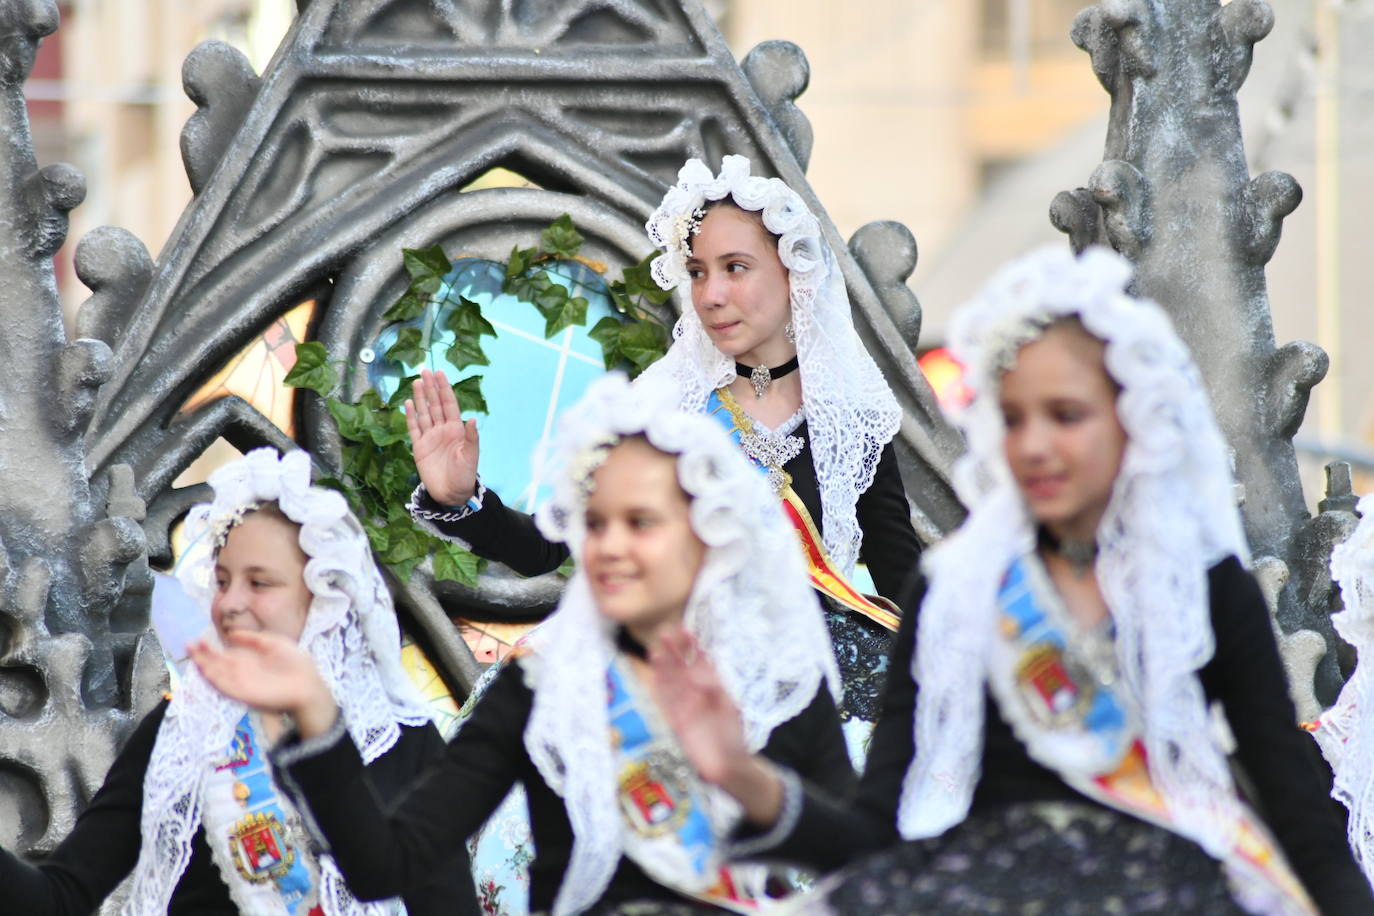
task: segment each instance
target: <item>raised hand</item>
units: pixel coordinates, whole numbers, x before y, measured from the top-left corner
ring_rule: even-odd
[[[669,632],[661,632],[649,659],[654,675],[656,697],[663,713],[693,767],[705,781],[718,784],[749,754],[738,709],[720,681],[709,659],[686,629],[678,628]]]
[[[460,506],[472,497],[476,488],[479,447],[479,438],[475,420],[463,422],[457,400],[444,373],[422,369],[420,377],[413,385],[412,398],[405,401],[404,409],[417,469],[428,493],[438,504]]]
[[[714,670],[710,660],[687,630],[681,628],[661,633],[649,656],[658,704],[694,769],[703,780],[721,787],[743,805],[746,817],[755,825],[767,828],[777,821],[782,805],[782,784],[771,764],[749,751],[739,710]]]
[[[263,712],[288,714],[294,718],[302,737],[309,738],[329,730],[337,716],[337,707],[328,687],[320,676],[312,659],[293,641],[278,634],[247,631],[232,631],[225,636],[228,647],[221,649],[202,639],[188,645],[189,655],[209,683],[225,695]]]

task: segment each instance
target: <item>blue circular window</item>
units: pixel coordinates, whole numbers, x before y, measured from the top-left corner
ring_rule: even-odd
[[[550,279],[589,301],[585,325],[568,327],[546,340],[544,318],[535,306],[502,292],[505,266],[486,259],[457,259],[423,316],[386,327],[373,346],[376,356],[369,366],[369,381],[386,400],[397,390],[401,380],[417,371],[382,356],[395,343],[401,327],[419,327],[428,368],[444,371],[451,382],[478,374],[490,415],[478,419],[481,438],[480,474],[484,485],[498,492],[508,506],[531,513],[550,491],[536,476],[535,462],[541,442],[552,432],[557,415],[580,397],[589,384],[606,371],[600,344],[589,337],[588,330],[604,317],[615,314],[600,275],[578,261],[561,261],[546,269]],[[491,365],[456,369],[445,356],[456,337],[446,326],[449,315],[463,297],[479,304],[483,317],[495,327],[497,337],[482,337],[482,345]]]

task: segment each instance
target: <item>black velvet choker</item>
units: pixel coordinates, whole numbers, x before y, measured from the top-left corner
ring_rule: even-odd
[[[625,627],[621,626],[616,629],[615,642],[619,651],[636,658],[647,661],[648,654],[647,649],[631,635]]]
[[[790,360],[772,369],[765,366],[751,367],[736,361],[735,368],[737,375],[748,377],[757,397],[762,398],[774,379],[784,377],[799,368],[799,358],[795,356]]]
[[[1098,553],[1097,541],[1080,541],[1068,539],[1062,539],[1049,530],[1045,525],[1038,526],[1037,537],[1038,545],[1045,552],[1056,553],[1064,557],[1070,564],[1077,576],[1082,577],[1093,567]]]

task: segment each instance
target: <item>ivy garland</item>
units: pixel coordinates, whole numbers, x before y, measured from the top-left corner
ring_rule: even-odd
[[[296,363],[285,379],[285,385],[314,391],[322,397],[344,443],[340,476],[319,481],[345,493],[367,533],[375,554],[405,582],[425,557],[432,556],[434,579],[474,584],[487,562],[457,544],[436,537],[416,525],[404,507],[418,480],[402,406],[419,374],[404,377],[396,392],[386,401],[371,387],[354,404],[339,399],[342,360],[333,360],[319,341],[296,344]],[[587,333],[601,345],[606,369],[623,367],[634,377],[667,352],[671,330],[648,306],[663,306],[672,295],[656,286],[649,269],[655,252],[625,269],[614,283],[598,279],[618,315],[601,318]],[[548,267],[577,258],[584,239],[566,213],[542,231],[538,247],[513,249],[503,267],[502,291],[537,308],[545,320],[546,340],[571,326],[586,326],[588,302],[549,276]],[[414,320],[445,301],[440,294],[453,265],[438,245],[424,249],[403,249],[401,257],[411,281],[403,294],[383,315],[387,327]],[[461,296],[443,325],[456,336],[445,355],[456,369],[491,364],[482,348],[481,337],[498,335],[476,302]],[[428,359],[422,328],[403,325],[384,357],[413,369]],[[473,374],[453,383],[454,393],[463,412],[488,413],[480,388],[481,376]]]

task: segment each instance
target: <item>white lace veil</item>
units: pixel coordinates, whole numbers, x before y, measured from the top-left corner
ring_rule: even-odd
[[[261,448],[210,475],[213,503],[194,506],[185,523],[189,542],[220,536],[260,503],[275,500],[284,515],[300,525],[300,546],[308,557],[303,576],[313,596],[300,644],[307,649],[330,688],[365,762],[371,762],[391,748],[400,736],[399,725],[421,725],[431,719],[430,709],[406,676],[400,662],[400,635],[390,595],[378,571],[365,534],[340,493],[310,485],[311,461],[305,451],[292,451],[279,458],[274,449]],[[191,664],[186,669],[160,727],[145,777],[141,819],[142,845],[125,914],[163,914],[190,857],[192,840],[201,825],[205,782],[213,760],[222,758],[246,707],[217,693]],[[375,905],[360,905],[348,892],[332,860],[321,861],[320,900],[328,915],[380,912]],[[178,571],[184,588],[192,598],[208,609],[214,590],[213,552],[207,551]]]
[[[1130,264],[1107,249],[1091,248],[1077,258],[1065,249],[1040,250],[1005,267],[952,319],[951,342],[976,396],[957,418],[969,447],[953,468],[955,485],[970,514],[963,526],[924,557],[930,586],[920,611],[913,675],[920,689],[914,724],[916,755],[904,779],[898,826],[907,839],[937,835],[965,818],[979,774],[989,645],[995,624],[995,601],[1000,579],[1013,559],[1035,548],[1034,527],[1006,464],[997,386],[1014,353],[1058,317],[1076,315],[1089,332],[1105,342],[1105,366],[1121,388],[1115,408],[1129,439],[1107,511],[1099,527],[1097,577],[1116,626],[1116,647],[1124,682],[1142,712],[1151,775],[1183,832],[1215,856],[1228,846],[1235,823],[1235,794],[1224,756],[1210,739],[1204,695],[1196,673],[1214,654],[1207,576],[1210,567],[1230,554],[1249,559],[1237,509],[1227,447],[1216,425],[1199,372],[1162,309],[1123,292],[1132,275]]]
[[[677,456],[677,479],[691,499],[690,524],[708,549],[686,609],[685,624],[711,658],[724,684],[739,707],[750,748],[761,749],[774,728],[799,714],[812,700],[823,678],[836,698],[841,685],[829,637],[792,532],[763,476],[750,465],[717,424],[704,416],[676,411],[676,393],[651,380],[631,387],[618,372],[594,382],[580,402],[561,416],[552,449],[553,497],[539,508],[536,519],[545,536],[566,542],[578,559],[586,536],[583,517],[589,477],[615,442],[640,433],[657,449]],[[604,891],[623,852],[622,821],[615,795],[616,781],[606,705],[606,671],[614,652],[614,626],[598,614],[585,576],[579,569],[573,576],[555,613],[527,638],[530,655],[522,659],[534,698],[524,744],[544,779],[565,801],[574,836],[572,856],[554,907],[555,914],[579,912],[594,903]],[[708,792],[709,817],[729,808],[722,794]]]
[[[714,176],[701,160],[689,159],[645,227],[652,242],[664,251],[651,265],[656,282],[666,290],[691,283],[686,268],[689,225],[695,212],[707,202],[729,198],[743,210],[760,211],[765,228],[779,237],[778,254],[789,275],[791,308],[811,451],[820,491],[822,518],[817,520],[830,558],[848,574],[858,557],[862,534],[856,518],[856,500],[872,483],[881,452],[898,428],[901,412],[893,394],[856,333],[843,276],[813,214],[799,195],[779,179],[751,176],[747,157],[725,155],[719,176]],[[645,371],[643,378],[671,379],[684,411],[702,411],[711,392],[735,379],[734,360],[719,351],[709,339],[694,308],[686,308],[673,329],[674,342],[664,357]]]
[[[1359,503],[1360,522],[1348,540],[1334,549],[1330,564],[1333,578],[1340,586],[1344,609],[1331,617],[1337,633],[1357,650],[1357,665],[1332,708],[1321,715],[1319,726],[1313,734],[1335,775],[1332,795],[1348,807],[1348,836],[1354,855],[1367,876],[1374,880],[1374,658],[1370,655],[1374,642],[1374,496],[1364,496]]]

